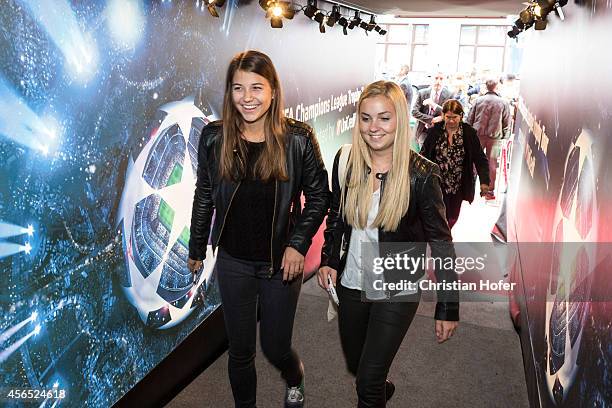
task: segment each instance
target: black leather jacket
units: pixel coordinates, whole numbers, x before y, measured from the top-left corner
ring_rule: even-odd
[[[330,198],[328,175],[323,163],[315,136],[311,127],[303,123],[287,118],[286,149],[286,158],[289,181],[275,181],[275,204],[273,222],[271,263],[273,267],[272,273],[280,269],[283,252],[286,246],[291,246],[305,256],[312,240],[328,210]],[[216,248],[222,234],[225,218],[240,182],[233,182],[221,179],[219,173],[219,159],[222,135],[222,121],[217,121],[209,124],[203,129],[199,143],[197,180],[192,212],[189,248],[189,258],[196,260],[205,259],[211,221],[215,209],[215,218],[212,230],[211,244]],[[300,199],[302,191],[305,196],[305,204],[303,210]]]
[[[388,256],[398,252],[391,252],[385,243],[429,243],[433,257],[455,257],[452,238],[445,214],[445,209],[440,186],[440,174],[439,167],[415,152],[410,153],[410,198],[408,211],[401,220],[397,230],[390,232],[378,229],[380,256]],[[334,162],[332,177],[332,199],[325,232],[325,241],[322,251],[321,266],[328,266],[338,271],[338,283],[346,262],[346,258],[349,247],[352,227],[346,223],[340,211],[340,186],[338,176],[338,167],[340,152],[337,153]],[[452,299],[458,301],[439,301],[436,306],[435,320],[455,321],[459,320],[459,310],[458,295],[456,291],[445,291],[443,295],[439,290],[438,299]],[[456,281],[456,273],[441,269],[435,271],[437,281]],[[416,282],[426,271],[420,270],[413,275],[400,277]],[[385,270],[385,276],[389,282],[398,281],[397,275],[388,278]],[[385,181],[381,181],[381,198],[384,193]],[[423,252],[426,246],[421,244]],[[343,254],[341,258],[341,244]]]

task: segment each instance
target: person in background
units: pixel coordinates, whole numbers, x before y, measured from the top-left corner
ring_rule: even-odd
[[[397,79],[396,81],[399,85],[403,92],[406,98],[408,107],[412,105],[414,90],[409,80],[408,75],[410,71],[410,65],[402,65],[398,73]]]
[[[369,291],[364,279],[371,267],[362,255],[363,244],[371,243],[377,248],[388,243],[430,243],[432,256],[443,258],[454,255],[451,233],[445,218],[438,166],[432,163],[410,149],[410,132],[407,103],[401,88],[393,82],[379,81],[366,86],[360,97],[357,107],[357,124],[354,129],[351,149],[344,173],[339,175],[341,149],[336,156],[332,174],[332,202],[327,221],[318,277],[320,286],[327,289],[329,278],[337,289],[339,304],[338,314],[341,345],[349,372],[355,376],[359,408],[384,407],[396,388],[386,379],[391,365],[416,312],[420,298],[420,290],[398,292],[381,302],[362,301],[362,294]],[[439,343],[449,340],[457,329],[459,317],[459,305],[456,293],[449,293],[446,298],[439,293],[435,314],[435,334]],[[453,270],[435,270],[438,281],[454,282],[457,276]],[[414,275],[400,273],[400,279],[408,278],[421,279],[425,270],[415,271]]]
[[[498,80],[494,79],[488,79],[485,84],[487,91],[485,95],[479,97],[474,103],[467,117],[466,122],[475,128],[482,147],[485,149],[488,161],[490,180],[489,189],[485,197],[488,201],[495,199],[495,194],[494,190],[495,186],[497,166],[497,160],[499,156],[501,148],[501,140],[506,139],[510,137],[511,114],[509,103],[497,93]]]
[[[489,167],[475,130],[462,120],[464,115],[463,108],[458,100],[447,100],[443,106],[443,122],[437,124],[428,130],[428,135],[421,151],[424,156],[440,167],[442,192],[446,209],[446,216],[450,229],[454,226],[458,219],[463,201],[473,202],[475,192],[474,166],[480,179],[480,194],[485,195],[489,188]]]
[[[255,358],[258,307],[260,311],[260,338],[263,354],[280,373],[286,384],[285,407],[304,407],[304,374],[302,362],[291,346],[294,318],[302,282],[304,259],[312,240],[327,212],[330,198],[328,178],[312,127],[284,116],[280,81],[270,58],[261,52],[250,50],[236,55],[230,62],[226,77],[222,121],[213,122],[204,127],[199,141],[197,179],[191,223],[188,266],[195,276],[205,259],[213,210],[215,214],[211,238],[213,249],[219,247],[215,263],[229,345],[229,377],[236,407],[256,407],[256,383]],[[305,205],[301,205],[302,191],[305,197]]]
[[[478,72],[475,67],[470,73],[468,81],[468,89],[467,94],[470,98],[473,95],[479,95],[480,91],[480,81],[478,76]]]
[[[454,75],[453,84],[453,94],[452,99],[458,100],[461,104],[466,115],[466,117],[470,109],[471,105],[469,101],[468,90],[468,86],[462,73],[458,73]]]
[[[443,72],[436,72],[432,77],[432,83],[430,87],[421,90],[417,92],[416,99],[412,109],[412,115],[418,122],[416,132],[416,141],[421,148],[427,134],[427,129],[442,121],[441,111],[441,107],[444,102],[452,97],[451,92],[444,86],[445,76]]]

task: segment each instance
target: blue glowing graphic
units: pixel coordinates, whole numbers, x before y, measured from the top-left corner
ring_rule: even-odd
[[[145,27],[145,18],[143,12],[143,6],[141,2],[136,0],[111,0],[107,5],[105,13],[106,22],[114,41],[119,47],[127,50],[135,48],[141,40],[143,36]]]
[[[12,89],[5,79],[0,75],[0,137],[7,138],[13,142],[37,151],[46,156],[57,148],[59,141],[59,126],[56,120],[51,117],[47,117],[43,118],[38,115],[28,106],[26,101],[18,95],[16,91]]]
[[[50,388],[55,384],[67,391],[69,399],[38,401],[48,406],[91,407],[111,406],[148,373],[221,303],[211,268],[193,285],[185,267],[199,134],[204,125],[217,116],[211,106],[220,104],[202,92],[220,73],[214,53],[215,31],[206,13],[193,13],[192,5],[151,3],[139,0],[78,2],[63,0],[17,0],[0,9],[2,67],[0,71],[0,216],[0,384],[17,388]]]
[[[43,27],[50,38],[63,54],[73,79],[86,83],[92,78],[96,71],[97,59],[97,53],[95,45],[89,34],[83,31],[68,1],[64,0],[20,0],[31,12],[32,17]]]

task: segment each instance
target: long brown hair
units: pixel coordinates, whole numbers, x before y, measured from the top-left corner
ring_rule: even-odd
[[[273,97],[270,107],[265,115],[265,146],[253,169],[253,173],[257,178],[267,181],[271,179],[288,180],[286,165],[285,140],[285,123],[283,101],[279,78],[272,62],[268,56],[258,51],[248,50],[234,56],[227,69],[223,107],[223,138],[221,147],[220,168],[220,174],[222,178],[235,181],[245,176],[249,169],[245,169],[246,143],[241,137],[243,123],[243,118],[234,105],[232,97],[232,81],[237,70],[255,73],[265,78],[271,84]]]

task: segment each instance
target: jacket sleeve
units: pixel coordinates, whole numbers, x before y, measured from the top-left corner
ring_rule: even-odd
[[[303,167],[301,184],[305,199],[304,208],[300,216],[294,229],[293,233],[288,242],[288,246],[292,247],[305,256],[311,244],[313,235],[314,236],[328,211],[330,199],[330,195],[328,178],[328,174],[325,168],[314,132],[310,129],[303,155]]]
[[[434,165],[433,170],[426,177],[423,184],[420,200],[420,208],[425,237],[431,248],[431,257],[444,259],[449,257],[455,260],[455,254],[450,229],[446,220],[445,210],[440,183],[440,174],[438,165]],[[435,320],[459,321],[459,296],[457,290],[441,290],[437,292],[438,298],[435,313]],[[437,282],[453,282],[457,280],[455,271],[442,268],[436,268],[435,273]]]
[[[420,153],[422,155],[429,160],[435,162],[434,157],[434,146],[437,140],[435,133],[437,132],[436,127],[432,127],[426,130],[427,136],[424,141]]]
[[[341,148],[336,155],[334,161],[332,173],[332,192],[330,209],[326,223],[326,228],[324,232],[324,244],[322,248],[321,259],[321,266],[328,266],[338,271],[340,264],[340,253],[343,230],[343,223],[340,206],[341,198],[341,188],[340,188],[338,171]]]
[[[189,246],[189,258],[196,260],[204,260],[206,256],[206,247],[208,242],[212,217],[214,209],[212,194],[212,186],[208,166],[206,143],[207,139],[217,130],[210,126],[206,126],[203,130],[199,141],[198,150],[198,159],[196,187],[193,202]]]
[[[430,125],[433,118],[431,115],[421,112],[421,108],[423,107],[423,93],[419,91],[417,94],[415,103],[411,113],[414,118],[419,121],[427,125]]]
[[[413,98],[413,92],[414,94],[411,84],[406,80],[402,80],[399,85],[402,90],[403,91],[407,101],[408,107],[409,109]]]
[[[477,108],[477,101],[475,101],[471,108],[465,121],[465,122],[471,126],[473,126],[475,119],[475,115]]]
[[[490,178],[488,162],[487,156],[484,152],[479,139],[476,135],[475,129],[473,132],[470,132],[470,145],[472,150],[471,155],[473,158],[474,164],[481,184],[490,184]]]
[[[411,106],[414,95],[414,90],[411,84],[409,82],[407,85],[407,89],[405,94],[407,98],[408,109]]]

